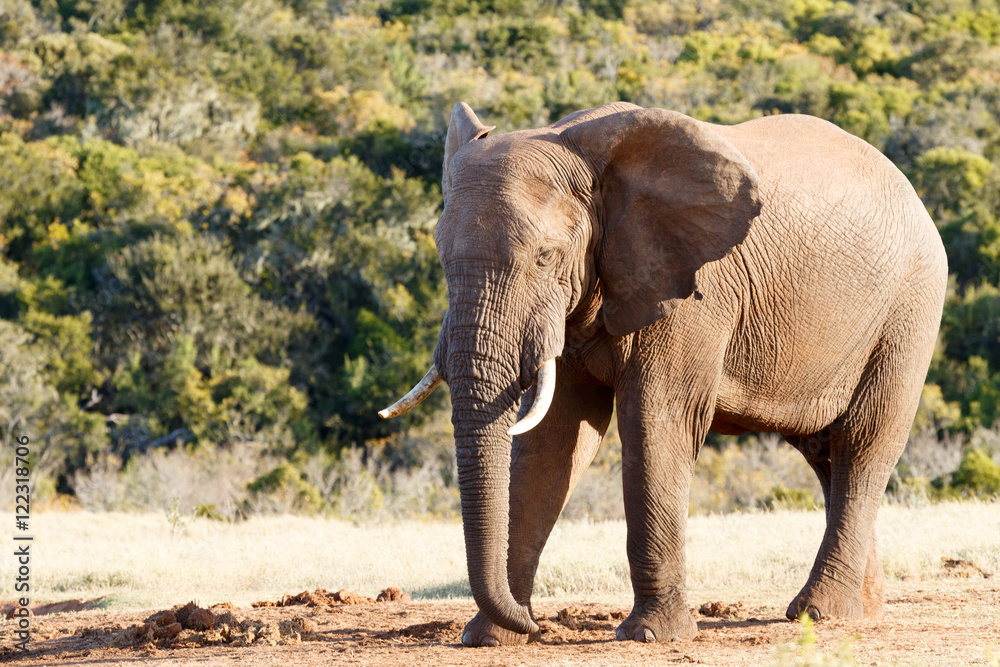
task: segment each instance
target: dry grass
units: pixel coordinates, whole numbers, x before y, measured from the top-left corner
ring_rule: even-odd
[[[388,585],[400,586],[418,599],[468,596],[461,525],[457,523],[412,521],[366,526],[326,519],[291,516],[262,516],[234,524],[159,514],[52,512],[33,516],[35,540],[32,576],[38,601],[110,595],[113,607],[142,608],[169,605],[192,599],[208,603],[230,601],[240,605],[314,587],[353,589],[371,596]],[[787,602],[805,580],[822,534],[824,521],[821,511],[781,511],[692,517],[688,525],[688,565],[691,600],[736,599],[759,604]],[[1000,502],[942,503],[916,508],[887,505],[881,509],[879,527],[886,571],[891,580],[906,578],[938,579],[943,577],[942,556],[968,559],[987,571],[1000,574]],[[536,595],[567,600],[615,601],[627,606],[631,596],[625,552],[625,523],[560,522],[554,531],[539,568]],[[0,559],[0,597],[13,598],[13,557]]]

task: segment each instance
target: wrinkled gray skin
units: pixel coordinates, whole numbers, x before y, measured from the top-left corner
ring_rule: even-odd
[[[770,117],[728,127],[706,124],[673,112],[618,103],[572,114],[549,127],[492,137],[467,105],[457,105],[451,115],[443,174],[445,206],[435,232],[450,302],[434,359],[451,389],[469,580],[480,611],[462,634],[465,645],[517,644],[537,630],[528,605],[540,552],[569,494],[596,452],[617,401],[634,608],[617,630],[617,638],[660,642],[697,634],[685,596],[685,526],[693,465],[709,429],[732,435],[750,430],[779,432],[804,455],[819,477],[826,501],[827,528],[809,580],[788,607],[788,617],[878,617],[884,601],[883,575],[873,530],[879,501],[909,433],[938,329],[947,278],[946,256],[934,225],[905,177],[877,150],[823,120],[797,115]],[[538,427],[512,439],[505,432],[532,401],[534,374],[550,358],[558,359],[554,402]]]

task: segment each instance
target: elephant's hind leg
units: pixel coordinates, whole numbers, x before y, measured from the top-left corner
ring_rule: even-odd
[[[594,380],[560,358],[557,369],[557,387],[552,404],[543,421],[535,429],[514,438],[511,466],[510,499],[510,522],[508,552],[508,580],[513,597],[521,604],[530,606],[530,599],[540,554],[555,523],[572,490],[593,459],[610,421],[613,405],[613,390],[597,385]],[[530,637],[497,627],[480,612],[466,626],[462,634],[463,645],[486,646],[524,644]],[[532,396],[528,395],[521,402],[530,406]]]
[[[785,436],[787,441],[800,451],[814,471],[821,485],[829,519],[829,509],[833,502],[830,494],[831,474],[830,447],[830,429],[826,428],[819,432],[808,436]],[[862,601],[865,618],[880,618],[883,612],[885,599],[884,586],[885,580],[883,567],[877,545],[877,536],[873,530],[862,587]]]
[[[883,576],[875,538],[875,521],[880,501],[891,473],[904,448],[918,403],[923,380],[933,348],[936,331],[926,326],[916,326],[917,318],[899,317],[894,328],[887,330],[874,351],[848,408],[830,427],[829,472],[825,474],[823,464],[813,466],[822,481],[829,475],[824,487],[827,503],[827,526],[821,547],[806,585],[788,607],[787,616],[792,619],[806,612],[815,619],[831,616],[856,619],[880,615],[884,603]]]

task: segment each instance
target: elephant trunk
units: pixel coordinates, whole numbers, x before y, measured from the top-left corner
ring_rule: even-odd
[[[515,370],[476,351],[486,349],[471,340],[449,351],[449,363],[459,484],[470,586],[476,603],[487,618],[499,626],[525,635],[539,630],[527,608],[516,601],[510,591],[507,571],[511,443],[507,430],[514,424],[516,403],[521,391]]]

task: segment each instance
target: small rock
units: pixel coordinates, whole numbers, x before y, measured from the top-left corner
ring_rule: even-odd
[[[154,624],[159,627],[165,627],[177,623],[176,616],[172,610],[166,610],[155,613],[147,618],[145,622]]]
[[[211,630],[214,624],[215,618],[214,614],[207,609],[197,608],[190,612],[184,624],[184,628],[196,631],[204,631]]]
[[[369,604],[374,602],[374,599],[363,596],[353,591],[349,591],[345,589],[337,592],[333,596],[335,601],[348,605]]]
[[[390,587],[383,590],[376,599],[376,602],[399,602],[403,603],[412,601],[409,594],[405,593],[397,587]]]
[[[193,601],[183,605],[177,606],[172,610],[175,616],[176,622],[180,622],[185,627],[188,616],[198,607]]]
[[[156,633],[157,638],[161,640],[169,640],[174,638],[181,633],[182,629],[183,629],[180,623],[174,622],[157,628]]]

